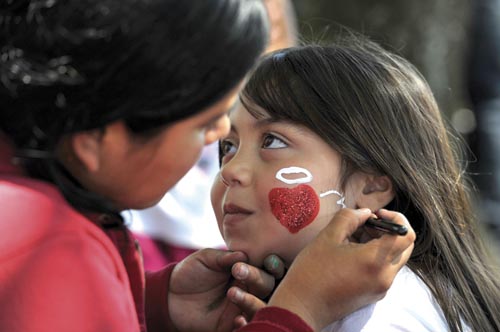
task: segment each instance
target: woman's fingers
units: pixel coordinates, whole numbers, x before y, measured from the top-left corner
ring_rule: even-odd
[[[274,278],[278,280],[283,278],[285,271],[285,264],[283,260],[278,256],[273,254],[271,254],[264,259],[264,267],[267,272],[268,272],[275,277]]]
[[[275,286],[275,278],[268,273],[258,268],[251,265],[244,263],[241,262],[234,264],[231,271],[233,276],[237,281],[240,284],[244,285],[248,291],[254,295],[259,298],[264,298],[271,294]]]
[[[237,305],[244,314],[234,319],[235,327],[240,327],[246,324],[247,320],[251,319],[257,310],[262,308],[267,304],[262,299],[270,296],[274,289],[276,283],[275,280],[283,277],[285,270],[285,264],[277,255],[269,255],[264,262],[264,267],[267,271],[262,270],[258,268],[242,262],[234,264],[231,272],[236,281],[233,287],[228,290],[227,295],[228,299]]]
[[[248,324],[248,321],[246,317],[242,315],[238,316],[234,319],[234,323],[233,326],[234,330],[236,330]]]
[[[388,238],[381,247],[386,249],[387,258],[395,265],[399,266],[402,262],[406,262],[409,258],[412,252],[416,238],[416,234],[405,216],[401,213],[384,209],[381,209],[376,212],[377,217],[389,220],[395,223],[406,226],[408,230],[407,234],[403,236],[388,234],[383,234],[384,237]]]
[[[380,218],[387,219],[395,223],[402,225],[409,226],[411,227],[406,217],[401,213],[384,209],[379,210],[374,213]]]
[[[266,303],[254,295],[251,294],[239,287],[233,286],[228,290],[227,295],[228,299],[232,302],[239,307],[243,314],[244,315],[237,320],[235,320],[235,323],[239,322],[243,322],[243,318],[250,320],[257,311],[266,306]]]
[[[334,222],[331,221],[322,231],[324,237],[328,237],[333,241],[332,245],[351,242],[348,240],[351,239],[353,235],[364,223],[373,213],[368,209],[358,209],[356,210],[345,208],[338,211],[333,218]]]

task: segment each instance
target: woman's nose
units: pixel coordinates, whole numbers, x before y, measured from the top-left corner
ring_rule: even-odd
[[[208,128],[205,134],[205,145],[208,145],[213,143],[224,137],[229,133],[230,127],[230,123],[229,116],[226,114],[219,118],[214,125],[210,128]]]

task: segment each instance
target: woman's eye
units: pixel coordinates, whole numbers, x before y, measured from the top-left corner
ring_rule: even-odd
[[[281,139],[272,134],[268,134],[263,138],[262,148],[271,149],[275,149],[286,148],[288,145]]]

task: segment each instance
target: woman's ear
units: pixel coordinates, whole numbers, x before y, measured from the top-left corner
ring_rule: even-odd
[[[360,180],[360,187],[361,191],[358,195],[356,201],[356,205],[361,208],[368,208],[375,211],[389,204],[395,197],[394,187],[391,179],[387,176],[381,176],[364,174]]]
[[[72,156],[73,162],[75,161],[88,172],[95,172],[99,169],[100,163],[100,151],[103,133],[102,128],[93,130],[77,133],[68,138],[69,152]]]

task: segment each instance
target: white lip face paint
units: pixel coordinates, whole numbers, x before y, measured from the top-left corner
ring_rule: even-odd
[[[292,166],[292,167],[283,168],[279,170],[276,174],[276,179],[277,179],[287,184],[298,184],[311,182],[313,178],[311,173],[306,169],[299,167]],[[282,176],[285,174],[300,174],[298,173],[302,173],[306,176],[300,178],[294,179],[287,179]]]
[[[346,208],[345,202],[345,198],[343,194],[335,190],[329,190],[320,194],[320,198],[322,198],[326,196],[331,194],[335,194],[339,196],[340,198],[341,199],[337,200],[336,204],[341,206],[342,208]]]

